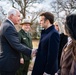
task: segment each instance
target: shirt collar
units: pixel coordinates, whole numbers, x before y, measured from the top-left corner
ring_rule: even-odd
[[[10,19],[6,19],[12,23],[13,26],[14,24]]]

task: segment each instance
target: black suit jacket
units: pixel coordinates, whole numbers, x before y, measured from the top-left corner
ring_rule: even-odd
[[[1,44],[0,48],[1,46],[0,55],[0,71],[7,71],[12,72],[10,71],[15,71],[19,68],[20,62],[20,52],[21,52],[30,57],[31,53],[31,49],[29,48],[28,48],[20,43],[19,40],[18,34],[13,24],[8,20],[6,20],[6,22],[5,20],[1,26],[1,28],[0,41],[1,39],[0,46]]]

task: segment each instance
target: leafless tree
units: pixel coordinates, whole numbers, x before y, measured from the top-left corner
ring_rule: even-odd
[[[26,16],[26,12],[29,12],[28,8],[31,7],[37,8],[33,5],[35,3],[42,2],[42,0],[9,0],[12,4],[12,6],[18,9],[19,9],[23,16],[24,19]]]
[[[51,3],[50,4],[51,8],[53,8],[53,12],[55,13],[56,17],[56,19],[60,19],[59,18],[63,20],[67,15],[73,13],[76,9],[76,0],[56,0]],[[64,12],[66,14],[62,16],[60,16],[60,14],[61,12]]]

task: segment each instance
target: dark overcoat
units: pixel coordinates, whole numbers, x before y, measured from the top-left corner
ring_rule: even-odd
[[[60,36],[60,43],[58,55],[58,68],[60,68],[60,60],[63,47],[64,47],[68,40],[68,36],[63,33],[61,33]]]
[[[24,53],[25,55],[30,56],[31,54],[31,50],[32,49],[28,48],[20,43],[19,40],[18,34],[14,26],[9,20],[5,20],[1,26],[1,30],[0,39],[1,40],[0,45],[1,45],[0,48],[1,46],[0,57],[0,71],[6,71],[10,72],[17,71],[18,67],[19,69],[20,61],[20,52]]]
[[[33,70],[32,75],[43,75],[44,71],[45,72],[49,74],[54,75],[54,73],[56,73],[58,69],[58,56],[59,42],[60,38],[59,34],[56,30],[53,25],[47,29],[42,31],[41,36],[41,37],[38,49],[35,62]]]

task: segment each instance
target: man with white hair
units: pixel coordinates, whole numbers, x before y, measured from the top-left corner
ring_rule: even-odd
[[[20,12],[16,9],[12,8],[14,9],[11,9],[8,13],[8,19],[7,19],[2,23],[1,28],[1,36],[0,34],[1,40],[0,44],[1,46],[1,50],[2,52],[0,54],[0,71],[1,75],[15,75],[15,74],[19,67],[20,63],[20,52],[28,56],[29,57],[31,57],[31,55],[35,55],[35,50],[33,53],[31,49],[23,45],[19,42],[19,39],[18,34],[14,26],[15,25],[19,24],[20,22]]]

